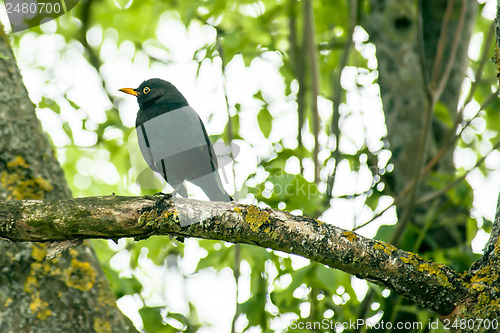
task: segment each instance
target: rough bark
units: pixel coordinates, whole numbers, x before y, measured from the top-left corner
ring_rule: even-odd
[[[424,76],[431,80],[443,20],[448,0],[422,0],[422,26],[423,50],[419,50],[418,11],[415,0],[372,0],[373,14],[370,18],[367,27],[371,39],[377,47],[377,55],[379,74],[379,82],[386,120],[389,141],[392,153],[392,160],[395,165],[394,182],[393,187],[396,192],[400,192],[411,180],[415,173],[416,155],[423,125],[425,108],[429,101],[425,91]],[[477,5],[476,1],[467,1],[465,22],[461,32],[455,59],[449,78],[440,99],[453,117],[455,114],[461,87],[467,65],[468,44],[472,32]],[[456,0],[447,32],[443,58],[444,65],[448,61],[461,10],[461,0]],[[445,130],[444,124],[434,119],[430,145],[426,159],[435,153]],[[451,152],[439,164],[442,170],[454,170]],[[422,66],[419,51],[423,52],[425,62],[424,69]],[[444,66],[437,73],[442,74]]]
[[[444,143],[442,142],[448,127],[433,115],[434,106],[439,103],[447,108],[452,120],[455,116],[460,90],[467,64],[468,45],[474,24],[478,4],[474,1],[421,0],[421,14],[416,2],[411,0],[372,0],[373,12],[367,25],[371,40],[376,44],[379,75],[379,83],[386,121],[388,139],[395,171],[387,176],[387,186],[400,196],[396,205],[400,224],[394,238],[396,246],[404,234],[407,239],[417,238],[419,229],[425,226],[429,212],[433,207],[449,207],[441,214],[440,219],[454,221],[441,228],[433,222],[426,233],[431,242],[423,241],[420,248],[421,253],[432,248],[432,244],[439,244],[441,248],[448,248],[460,245],[465,236],[466,223],[469,216],[468,207],[450,203],[445,192],[423,205],[414,205],[418,198],[437,191],[432,184],[426,183],[425,178],[417,176],[422,168]],[[449,145],[443,156],[432,171],[443,172],[448,175],[454,171],[452,156],[454,145]],[[442,90],[440,88],[440,81],[446,74],[448,64],[452,65]],[[447,7],[452,2],[450,20],[445,20]],[[413,182],[417,182],[417,186],[409,191],[403,191]],[[405,233],[409,223],[417,227]],[[459,41],[454,45],[456,32]],[[440,40],[442,44],[441,52],[438,52]],[[433,126],[428,126],[428,118]],[[465,14],[462,21],[462,8]],[[456,45],[456,52],[451,51]],[[432,117],[427,118],[429,111]],[[443,21],[447,27],[443,29]],[[435,67],[436,58],[439,62]],[[423,129],[429,130],[423,134]]]
[[[414,154],[417,143],[414,139],[422,125],[422,111],[429,100],[424,89],[424,76],[431,78],[437,51],[445,8],[452,1],[442,0],[422,0],[423,50],[423,68],[419,57],[417,13],[414,1],[375,0],[372,3],[374,11],[370,33],[376,46],[380,77],[379,81],[394,164],[397,171],[394,175],[394,187],[398,193],[410,181],[415,171]],[[474,263],[469,271],[462,274],[462,278],[469,283],[467,287],[469,294],[465,300],[457,305],[453,311],[442,319],[455,324],[451,331],[462,332],[494,332],[498,329],[477,324],[483,319],[496,320],[500,317],[500,308],[499,304],[500,285],[498,277],[500,273],[499,256],[500,252],[499,231],[500,219],[497,206],[497,214],[490,239],[481,259]],[[467,47],[477,7],[476,1],[465,1],[466,9],[463,31],[460,36],[457,53],[448,82],[441,96],[441,101],[454,116],[467,60]],[[462,1],[457,0],[452,11],[446,38],[447,43],[441,56],[445,64],[448,60],[451,44],[457,29],[460,8]],[[426,159],[433,154],[442,137],[443,125],[435,120],[431,138],[431,142]],[[455,227],[463,222],[462,216],[468,216],[469,212],[461,212],[459,207],[452,207],[446,211],[447,217],[455,221]],[[441,246],[453,246],[447,242],[448,234],[444,229],[441,235],[428,235],[436,238]],[[448,171],[452,166],[449,153],[441,162],[437,170]],[[413,221],[417,221],[428,210],[425,206],[413,214]],[[446,198],[436,198],[438,205],[445,202]],[[421,190],[422,194],[429,190],[424,186]],[[472,319],[473,327],[466,325]],[[500,38],[497,28],[497,43]],[[442,73],[444,66],[437,73]]]
[[[287,212],[234,203],[210,202],[182,199],[176,199],[175,204],[161,196],[130,197],[108,196],[58,200],[8,200],[0,203],[0,236],[15,241],[57,241],[77,238],[108,238],[133,237],[140,239],[155,235],[167,235],[182,241],[186,237],[193,237],[256,245],[302,256],[357,276],[390,289],[427,309],[437,312],[445,325],[457,332],[495,332],[491,324],[500,317],[500,278],[500,242],[498,236],[492,234],[492,248],[465,273],[458,273],[444,265],[424,259],[416,254],[404,251],[384,242],[369,239],[311,218],[291,215]],[[77,270],[69,269],[61,273],[74,288],[84,289],[92,284],[94,275],[88,265],[80,263]],[[31,269],[57,276],[60,272],[52,273],[48,266],[49,262],[43,260],[45,253],[42,246],[33,244],[35,263]],[[181,228],[178,220],[184,214],[199,222]],[[37,279],[27,279],[25,285],[28,290],[36,285]],[[495,225],[500,224],[500,213],[496,214]],[[76,257],[77,253],[72,249],[70,255]],[[70,277],[75,275],[79,278],[74,281]]]
[[[130,237],[143,238],[152,235],[168,235],[178,238],[193,237],[256,245],[299,255],[368,280],[390,289],[441,315],[447,315],[462,301],[469,296],[468,283],[462,276],[444,265],[426,260],[415,254],[398,249],[391,245],[380,241],[369,239],[311,218],[291,215],[287,212],[234,203],[210,202],[182,199],[176,199],[175,205],[163,197],[127,197],[110,196],[81,198],[54,201],[30,200],[0,202],[0,236],[16,241],[46,241],[78,238],[107,238]],[[182,228],[178,221],[179,214],[187,214],[192,220],[201,221]]]
[[[450,315],[451,318],[465,322],[482,318],[500,318],[500,211],[500,194],[497,205],[495,218],[489,240],[486,245],[481,258],[476,262],[472,266],[468,272],[463,276],[467,276],[470,283],[469,289],[471,293],[463,303],[458,305]],[[497,66],[497,74],[500,78],[500,53],[498,52],[500,44],[500,1],[497,1],[497,12],[495,22],[495,37],[496,45],[493,60]],[[454,331],[459,332],[497,332],[498,328],[475,330],[463,326]]]
[[[54,260],[48,261],[44,260],[46,249],[45,244],[25,243],[13,244],[0,240],[0,282],[0,332],[126,332],[129,326],[125,324],[125,319],[116,307],[115,300],[104,274],[91,248],[86,245],[72,249]],[[58,199],[67,198],[71,195],[49,139],[43,131],[35,114],[35,109],[24,86],[9,43],[9,39],[0,24],[0,199]]]
[[[500,195],[499,197],[494,224],[489,240],[484,250],[482,257],[476,262],[472,266],[464,275],[470,282],[469,290],[472,292],[463,303],[459,304],[449,316],[452,320],[463,321],[476,320],[482,318],[490,318],[488,319],[500,318],[500,237],[498,232],[500,224]],[[499,328],[487,330],[483,328],[482,330],[472,330],[467,327],[464,329],[457,329],[456,332],[497,332]]]
[[[452,67],[442,93],[436,94],[436,84],[431,85],[446,9],[451,0],[371,0],[372,15],[366,19],[365,26],[376,49],[380,91],[387,129],[387,138],[392,155],[391,160],[395,171],[385,176],[387,188],[396,194],[398,200],[396,204],[399,222],[392,239],[397,246],[402,238],[407,246],[413,246],[412,241],[419,238],[420,229],[429,227],[418,251],[423,252],[433,248],[433,244],[438,244],[442,248],[449,248],[463,243],[466,222],[469,215],[468,209],[448,202],[446,195],[441,195],[423,205],[414,205],[418,198],[437,191],[418,175],[419,169],[440,149],[448,127],[431,114],[432,118],[427,118],[439,101],[447,109],[452,120],[455,116],[460,90],[467,64],[468,44],[474,24],[477,2],[465,0],[465,18],[462,24],[454,59],[450,58],[461,15],[462,0],[454,1],[448,27],[441,40],[445,41],[442,48],[441,62],[436,71],[434,81],[438,82],[446,71],[447,64],[451,63]],[[394,299],[386,303],[383,320],[394,320],[413,321],[418,319],[412,314],[407,312],[396,316],[398,302]],[[452,149],[448,149],[437,165],[432,170],[453,174]],[[435,220],[429,222],[429,211],[447,205],[447,209]],[[363,302],[362,308],[368,309],[373,293],[369,293]],[[444,227],[439,225],[438,220],[453,221]],[[406,191],[412,182],[418,182],[416,188]],[[361,312],[360,316],[364,317],[366,313]],[[422,129],[429,129],[424,134]]]

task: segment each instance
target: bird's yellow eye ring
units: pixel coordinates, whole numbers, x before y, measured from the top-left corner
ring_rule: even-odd
[[[150,88],[149,87],[145,87],[143,90],[143,91],[144,94],[148,94],[150,92]]]

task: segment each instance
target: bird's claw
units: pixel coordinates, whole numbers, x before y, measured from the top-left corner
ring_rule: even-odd
[[[168,193],[158,192],[154,194],[154,196],[158,196],[162,195],[165,199],[170,199],[174,196],[170,193]]]

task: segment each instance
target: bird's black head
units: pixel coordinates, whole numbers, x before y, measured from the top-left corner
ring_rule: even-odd
[[[183,95],[178,91],[176,87],[169,82],[156,78],[144,81],[138,88],[126,88],[118,89],[122,92],[136,96],[140,108],[143,109],[149,105],[158,104],[168,104],[172,105],[172,109],[189,105]]]

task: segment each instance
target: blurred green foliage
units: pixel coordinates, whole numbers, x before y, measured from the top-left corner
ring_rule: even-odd
[[[129,184],[131,165],[126,142],[134,126],[117,110],[125,105],[118,97],[110,71],[111,63],[121,61],[138,70],[170,66],[173,49],[161,41],[170,38],[164,22],[176,21],[188,30],[193,25],[209,28],[211,40],[193,50],[190,60],[197,68],[196,74],[201,76],[204,64],[224,63],[227,68],[240,60],[248,67],[271,54],[281,59],[276,69],[282,75],[283,87],[279,99],[290,103],[286,118],[272,107],[279,98],[259,89],[252,97],[258,107],[251,111],[246,101],[230,98],[232,134],[227,126],[212,139],[227,139],[230,134],[248,149],[257,151],[257,162],[249,167],[243,159],[248,174],[236,176],[247,180],[236,185],[239,192],[246,193],[245,201],[318,217],[325,211],[326,222],[341,223],[331,220],[333,206],[350,200],[352,221],[343,221],[345,229],[366,221],[386,206],[380,200],[396,197],[386,189],[391,179],[390,155],[382,133],[368,136],[372,123],[363,124],[364,133],[350,135],[348,123],[363,123],[363,113],[374,112],[370,107],[354,108],[346,104],[350,95],[361,96],[376,86],[377,71],[370,67],[369,40],[359,37],[347,62],[354,73],[355,82],[341,84],[348,94],[341,99],[339,126],[341,134],[337,177],[347,177],[354,183],[369,177],[367,185],[335,188],[331,198],[325,194],[327,180],[333,169],[331,114],[334,81],[342,72],[340,60],[345,46],[349,41],[349,1],[314,1],[315,29],[320,70],[321,140],[321,182],[316,184],[311,176],[312,148],[307,141],[312,131],[311,92],[308,78],[303,85],[305,117],[300,130],[305,141],[301,147],[296,137],[290,140],[290,133],[297,133],[298,66],[305,56],[303,30],[303,3],[299,1],[246,0],[230,1],[85,0],[51,27],[41,26],[13,36],[13,40],[22,70],[40,76],[41,96],[32,96],[39,109],[42,124],[49,118],[56,120],[45,127],[53,139],[67,178],[75,196],[152,194],[154,189],[140,191]],[[196,241],[198,251],[187,253],[185,244],[163,237],[153,237],[143,241],[122,240],[117,246],[102,240],[94,240],[94,246],[117,298],[132,296],[139,298],[141,323],[135,322],[147,332],[193,332],[210,324],[201,318],[191,298],[187,296],[185,311],[172,310],[166,299],[163,303],[154,296],[163,292],[163,277],[145,278],[147,268],[154,264],[158,272],[173,272],[188,282],[196,272],[234,270],[238,261],[251,269],[240,274],[249,281],[244,293],[247,297],[238,306],[237,330],[246,331],[253,327],[262,332],[284,329],[290,321],[321,321],[326,318],[339,322],[356,320],[366,284],[345,273],[287,255],[241,244],[238,253],[233,245],[209,241]],[[466,270],[477,256],[472,253],[470,244],[480,229],[488,232],[492,222],[477,214],[471,215],[473,195],[467,182],[448,190],[449,207],[462,207],[467,223],[467,239],[456,239],[460,246],[444,249],[426,235],[441,226],[453,227],[454,221],[442,218],[447,206],[434,207],[426,213],[426,230],[411,229],[400,245],[411,250],[416,239],[427,239],[431,247],[422,256],[444,263],[459,271]],[[65,43],[58,50],[58,59],[81,57],[82,70],[102,79],[92,83],[103,95],[102,115],[92,115],[78,99],[72,98],[71,88],[57,82],[61,64],[57,61],[47,64],[24,61],[25,49],[45,36],[62,37]],[[458,142],[459,149],[467,149],[478,160],[500,137],[499,99],[495,98],[472,122]],[[436,317],[408,303],[396,310],[388,292],[370,284],[375,293],[366,316],[376,321],[385,310],[410,313],[424,323]],[[486,64],[473,98],[480,105],[490,96],[496,84],[495,66]],[[432,173],[425,181],[438,191],[467,170],[459,166],[455,174]],[[435,111],[436,118],[449,126],[453,121],[445,106],[438,104]],[[485,37],[491,22],[478,14],[476,31]],[[389,240],[394,226],[380,226],[375,238]],[[359,1],[358,19],[370,15],[369,1]],[[471,60],[468,80],[474,81],[479,60]],[[496,168],[482,164],[478,169],[485,177]],[[214,299],[208,301],[221,309],[233,309],[235,304],[224,306]],[[79,144],[78,138],[90,135],[90,145]],[[357,33],[364,35],[363,20],[358,21]],[[127,266],[112,263],[126,257]],[[239,88],[228,86],[228,95]],[[249,132],[249,118],[256,121]],[[122,58],[109,56],[122,51]]]

